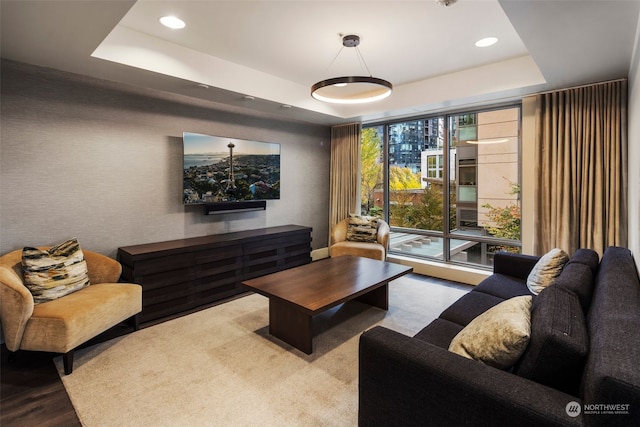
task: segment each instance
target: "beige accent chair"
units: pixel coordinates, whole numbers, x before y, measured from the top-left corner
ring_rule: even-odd
[[[134,284],[118,283],[122,268],[118,261],[98,253],[83,250],[90,282],[89,286],[55,300],[34,305],[33,296],[23,282],[22,267],[22,250],[15,250],[0,257],[0,319],[5,342],[9,351],[25,350],[62,353],[65,374],[70,374],[73,369],[73,352],[75,348],[101,333],[127,319],[132,318],[134,329],[138,329],[137,315],[142,309],[142,286]]]
[[[382,220],[378,219],[377,238],[377,243],[346,241],[347,235],[348,219],[344,219],[336,224],[332,229],[330,239],[330,246],[329,251],[331,257],[346,255],[352,255],[375,259],[383,261],[386,260],[390,230],[389,224]]]

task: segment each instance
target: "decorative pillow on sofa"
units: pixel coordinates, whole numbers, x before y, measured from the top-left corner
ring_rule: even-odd
[[[84,255],[76,238],[58,244],[46,251],[31,247],[24,247],[22,255],[22,265],[24,281],[34,298],[34,303],[41,303],[53,300],[81,289],[89,285],[88,271]]]
[[[578,297],[573,293],[557,286],[552,286],[541,292],[533,301],[531,311],[531,335],[529,344],[515,370],[516,374],[534,381],[557,389],[573,395],[577,395],[585,362],[587,357],[589,341],[585,317]]]
[[[465,357],[470,358],[500,369],[507,369],[511,367],[518,361],[528,345],[531,327],[530,320],[530,311],[533,297],[527,295],[508,299],[491,308],[471,321],[467,326],[454,337],[449,346],[449,350]]]
[[[347,241],[366,242],[373,243],[377,243],[377,238],[378,218],[374,217],[361,216],[350,214],[348,221],[347,232],[346,237]]]
[[[534,295],[538,295],[543,289],[553,283],[560,274],[564,266],[569,260],[568,254],[561,249],[558,248],[554,248],[539,259],[527,277],[527,286]]]

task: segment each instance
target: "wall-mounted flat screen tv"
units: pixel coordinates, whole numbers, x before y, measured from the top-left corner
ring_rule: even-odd
[[[280,144],[184,132],[183,137],[184,155],[183,204],[207,204],[240,201],[280,199]]]

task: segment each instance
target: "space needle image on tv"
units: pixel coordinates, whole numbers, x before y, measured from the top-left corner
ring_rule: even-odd
[[[184,132],[183,136],[184,156],[183,198],[184,204],[199,204],[234,201],[280,199],[280,144],[236,139]]]

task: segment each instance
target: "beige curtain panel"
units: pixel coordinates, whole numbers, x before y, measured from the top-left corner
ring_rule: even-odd
[[[348,217],[349,213],[359,213],[359,177],[361,125],[357,123],[332,127],[331,146],[330,198],[329,230],[342,219]]]
[[[535,252],[540,255],[555,247],[561,248],[571,254],[579,247],[591,248],[602,254],[607,246],[627,246],[627,80],[622,80],[536,95],[536,201]]]

